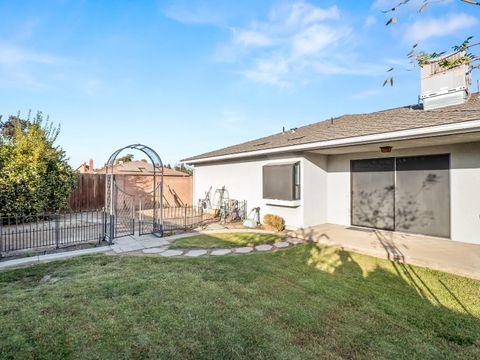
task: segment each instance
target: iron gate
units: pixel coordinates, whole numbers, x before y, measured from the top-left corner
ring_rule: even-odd
[[[135,235],[135,222],[138,221],[139,225],[139,235],[149,233],[163,235],[163,164],[158,154],[152,149],[144,145],[138,144],[134,144],[119,149],[110,156],[105,167],[106,171],[106,188],[105,209],[106,213],[105,230],[105,237],[108,242],[112,244],[113,239],[122,236]],[[141,197],[136,194],[129,194],[124,189],[120,189],[115,178],[114,168],[116,164],[116,160],[119,154],[126,149],[138,150],[144,153],[150,160],[153,167],[153,174],[147,176],[153,176],[153,182],[152,191],[145,196]]]
[[[138,202],[138,221],[139,235],[150,234],[155,234],[161,235],[163,232],[163,207],[159,206],[160,199],[159,197],[160,191],[156,190],[158,191],[153,191],[143,196],[139,197]],[[161,185],[159,183],[157,187]]]

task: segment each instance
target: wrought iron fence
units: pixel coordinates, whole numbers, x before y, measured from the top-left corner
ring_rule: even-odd
[[[99,242],[104,238],[105,224],[105,215],[103,210],[90,211],[51,213],[36,215],[26,215],[0,216],[0,253],[6,253],[29,249],[49,247],[59,248],[87,242]]]
[[[162,232],[166,234],[177,231],[187,231],[195,228],[215,219],[215,214],[198,207],[190,206],[185,206],[183,207],[167,207],[163,208],[163,225],[158,220],[154,223],[150,210],[144,210],[139,222],[139,233],[140,235],[157,232]]]
[[[114,220],[114,237],[119,237],[124,233],[117,228],[123,224],[131,221],[133,231],[139,235],[151,233],[161,233],[168,235],[177,231],[187,231],[214,221],[228,222],[245,219],[246,211],[246,202],[237,202],[235,203],[226,203],[219,209],[206,209],[194,206],[176,207],[163,207],[163,222],[153,221],[153,212],[147,209],[141,210],[141,214],[132,213],[129,218],[126,214],[122,219],[117,219],[121,214],[114,216],[107,216],[104,210],[84,211],[72,211],[34,215],[0,216],[0,256],[30,249],[59,248],[85,243],[99,243],[105,239],[106,232],[110,230],[110,222]],[[130,236],[135,234],[129,232]],[[138,223],[138,227],[133,224]]]
[[[189,230],[210,222],[218,220],[223,223],[228,223],[236,221],[245,220],[247,213],[247,201],[228,200],[223,202],[219,209],[207,209],[201,206],[173,207],[167,207],[163,209],[163,231],[167,233],[180,230],[188,231]]]

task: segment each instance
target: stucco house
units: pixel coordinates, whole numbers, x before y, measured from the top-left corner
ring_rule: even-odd
[[[327,223],[372,228],[427,235],[480,244],[480,93],[470,93],[467,86],[445,89],[442,83],[433,85],[442,88],[434,93],[427,88],[429,84],[422,80],[422,104],[365,114],[347,115],[278,133],[273,135],[188,158],[183,161],[194,166],[194,201],[204,197],[207,190],[225,186],[232,198],[248,200],[248,209],[259,206],[262,214],[270,213],[282,216],[290,228],[300,228]],[[435,75],[448,76],[452,74],[443,72]]]

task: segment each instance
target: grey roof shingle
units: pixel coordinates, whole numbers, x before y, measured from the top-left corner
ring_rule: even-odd
[[[424,110],[419,105],[403,107],[365,114],[346,115],[297,128],[294,133],[289,131],[280,133],[205,153],[182,160],[186,162],[194,160],[253,151],[277,148],[286,146],[306,144],[314,142],[333,140],[352,137],[434,126],[476,120],[480,120],[480,102],[479,93],[470,94],[469,100],[463,104],[431,110]]]

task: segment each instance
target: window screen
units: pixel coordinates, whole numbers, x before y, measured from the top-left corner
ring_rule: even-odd
[[[293,164],[289,164],[267,165],[263,166],[263,199],[284,200],[300,200],[300,163],[295,163]]]
[[[450,162],[449,155],[435,155],[431,156],[420,156],[396,158],[397,173],[396,178],[396,227],[399,231],[445,237],[450,237],[450,179],[449,174]]]
[[[351,219],[352,225],[362,226],[390,230],[394,230],[394,203],[395,195],[394,190],[395,186],[394,171],[394,158],[378,158],[380,159],[351,160],[351,204],[352,208]]]

